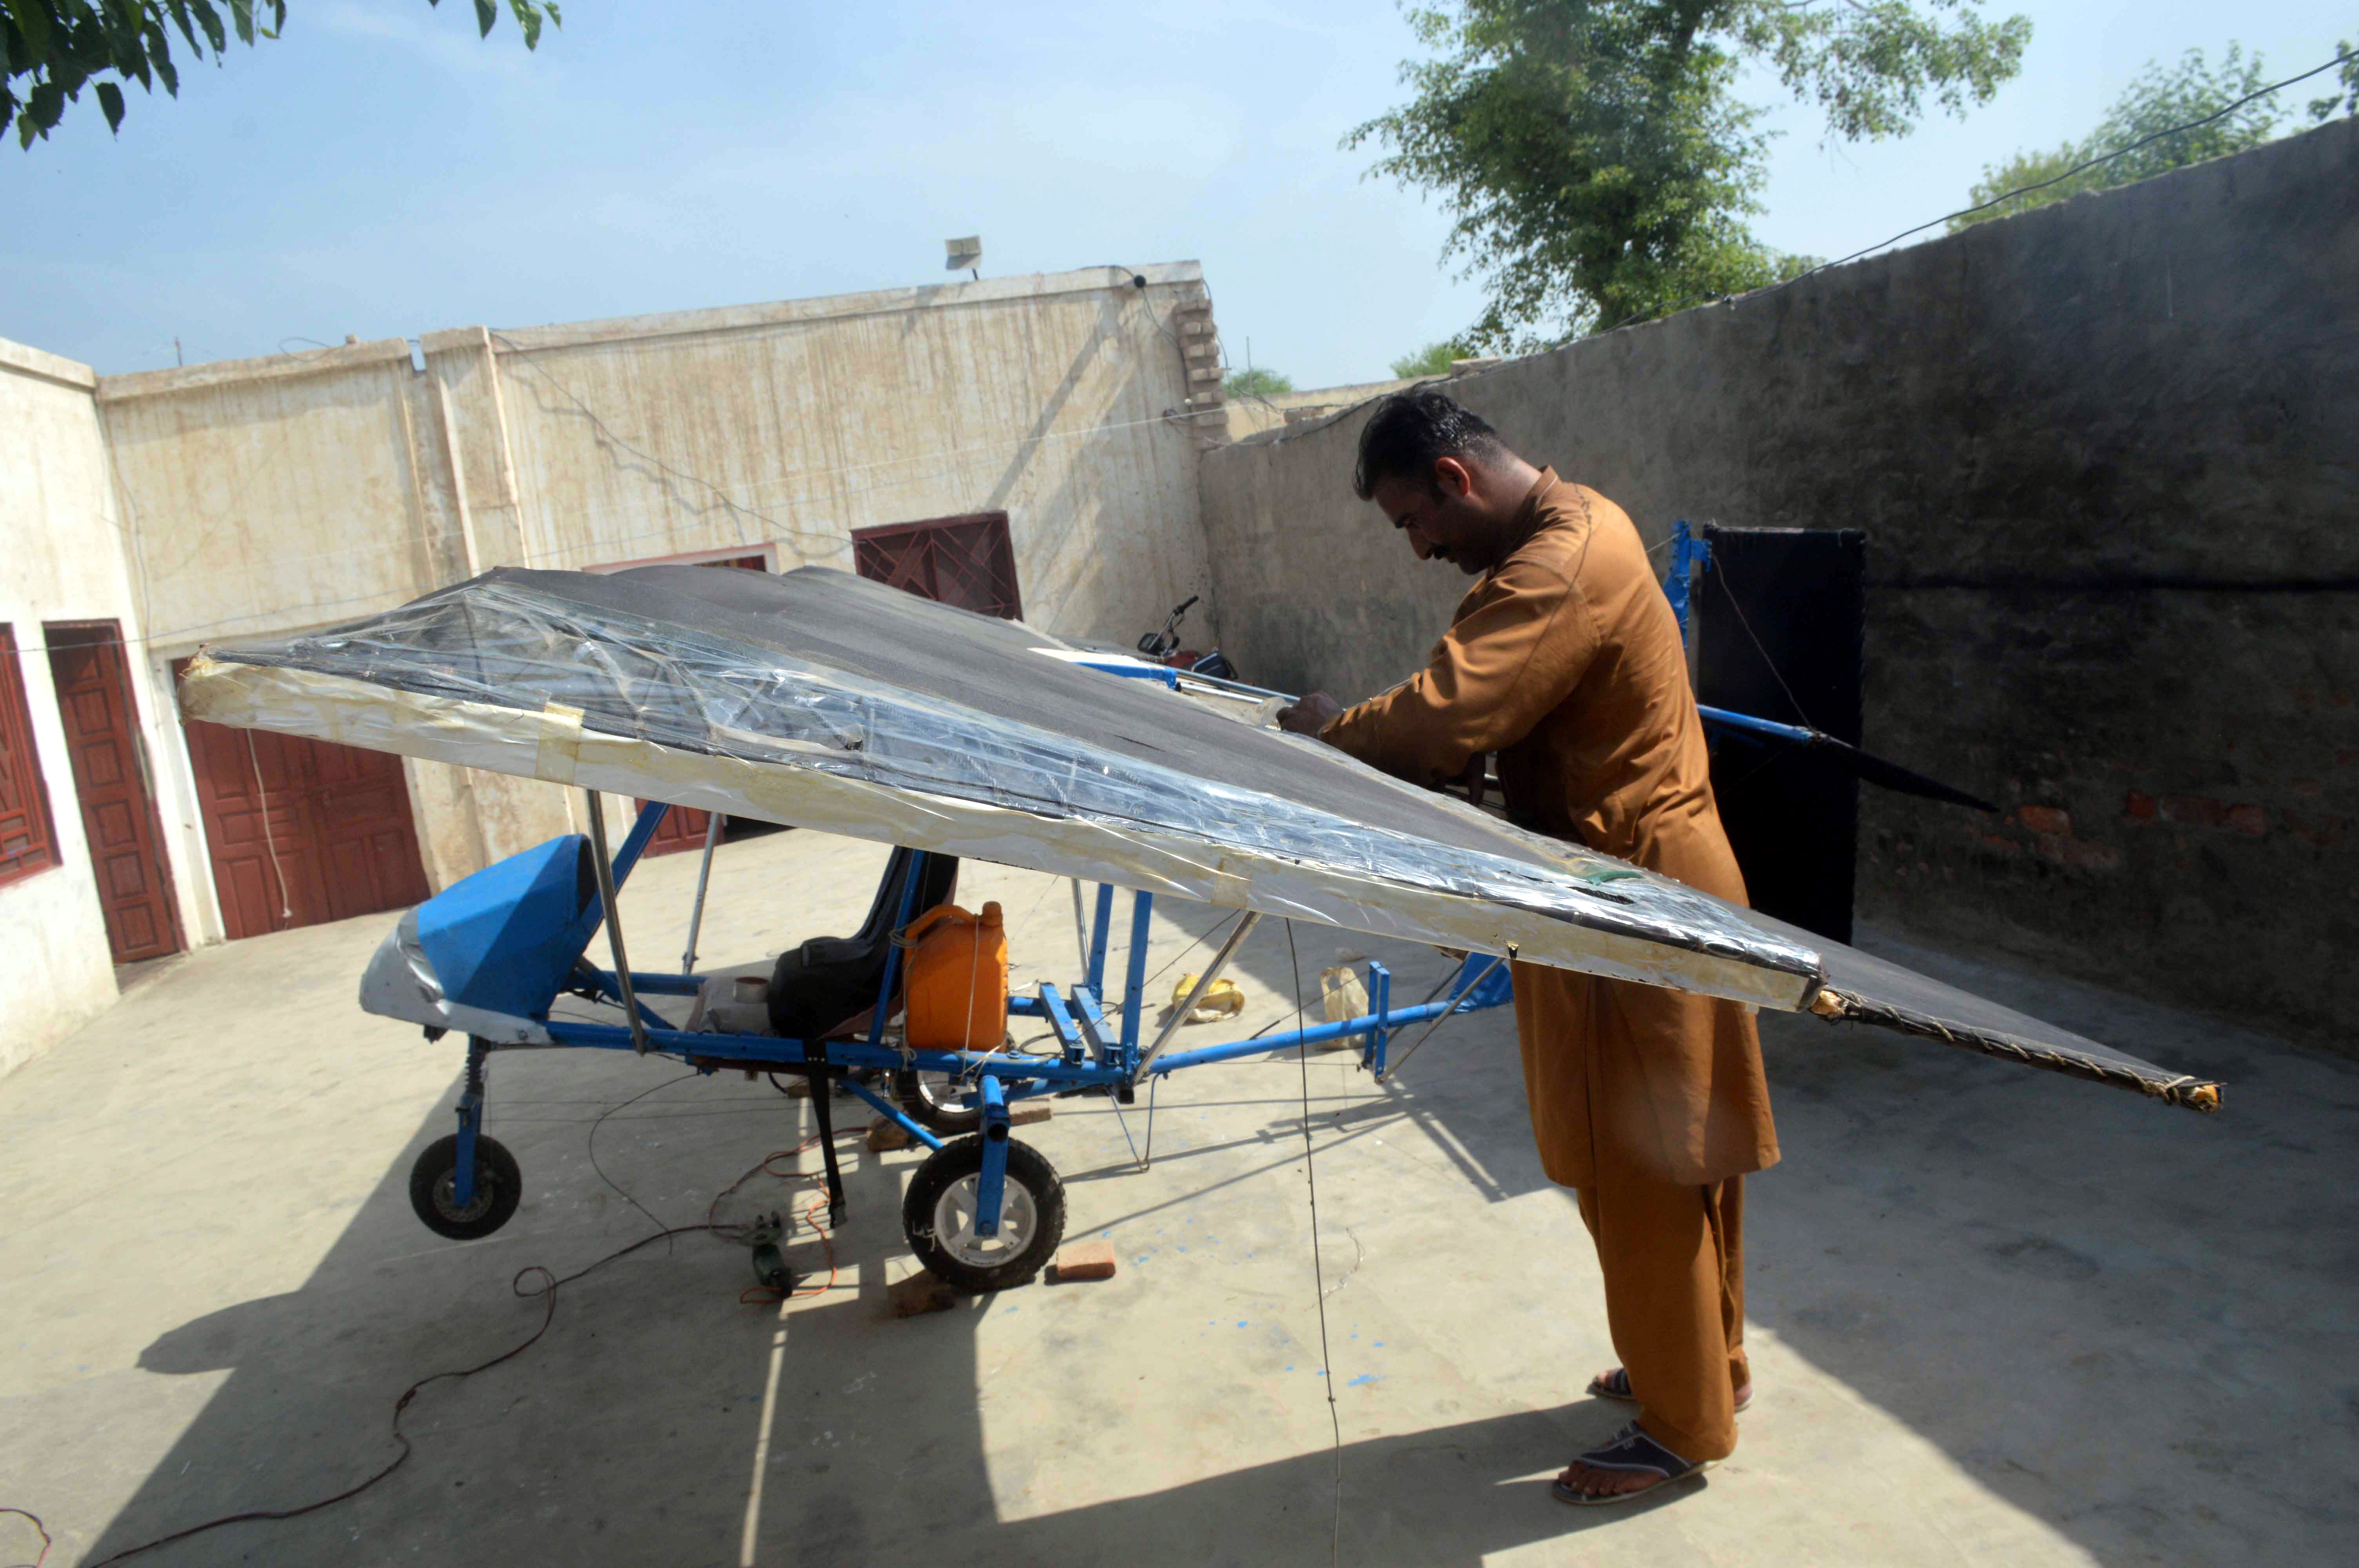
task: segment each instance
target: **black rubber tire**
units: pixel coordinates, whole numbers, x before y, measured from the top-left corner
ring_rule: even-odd
[[[903,1212],[904,1232],[919,1261],[938,1278],[962,1291],[980,1293],[1012,1288],[1030,1281],[1049,1263],[1061,1241],[1066,1217],[1063,1184],[1050,1162],[1031,1146],[1012,1139],[1006,1142],[1008,1186],[1022,1185],[1033,1201],[1038,1222],[1034,1235],[1022,1250],[1003,1262],[982,1267],[952,1257],[937,1239],[933,1227],[940,1199],[955,1184],[980,1172],[985,1138],[978,1133],[946,1144],[919,1167],[904,1196]]]
[[[499,1141],[479,1132],[475,1140],[475,1203],[463,1212],[450,1206],[446,1189],[455,1177],[458,1139],[454,1132],[430,1144],[412,1165],[408,1191],[414,1211],[428,1228],[450,1239],[469,1240],[489,1236],[503,1227],[518,1209],[522,1190],[520,1170],[515,1158]]]
[[[939,1104],[924,1091],[919,1072],[904,1071],[895,1074],[894,1084],[897,1098],[908,1115],[932,1130],[954,1137],[980,1130],[983,1116],[980,1105],[963,1109]]]

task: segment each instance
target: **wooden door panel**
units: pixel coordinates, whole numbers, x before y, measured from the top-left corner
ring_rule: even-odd
[[[859,575],[941,602],[1004,618],[1020,618],[1022,611],[1006,514],[993,513],[854,530],[854,567]]]
[[[668,811],[644,851],[646,857],[702,849],[711,813],[676,806]],[[635,802],[636,809],[643,810],[648,802],[643,799]]]
[[[412,905],[429,895],[402,761],[397,756],[297,737],[184,720],[225,929],[234,939]]]
[[[109,623],[46,626],[53,679],[97,891],[114,963],[131,963],[179,951],[181,946],[168,861],[163,852],[160,825],[138,760],[136,708],[118,625]]]

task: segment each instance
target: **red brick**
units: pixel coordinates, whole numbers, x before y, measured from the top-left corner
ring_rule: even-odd
[[[2248,804],[2231,806],[2226,813],[2224,825],[2231,830],[2245,836],[2257,838],[2265,836],[2267,830],[2267,812],[2260,806]]]
[[[2122,861],[2121,851],[2116,848],[2054,835],[2041,837],[2037,845],[2038,854],[2053,862],[2083,871],[2112,871],[2119,869]]]
[[[2136,821],[2150,821],[2157,816],[2157,804],[2152,796],[2133,789],[2125,794],[2123,809],[2124,817]]]
[[[2314,818],[2289,812],[2282,813],[2282,819],[2288,831],[2309,843],[2320,848],[2333,848],[2342,842],[2344,825],[2343,817],[2334,816]]]
[[[2164,796],[2159,804],[2164,820],[2215,827],[2221,825],[2226,815],[2227,807],[2215,798],[2175,796]]]
[[[2040,834],[2069,835],[2073,831],[2069,812],[2054,806],[2027,805],[2017,808],[2017,819],[2027,828]]]
[[[1086,1240],[1067,1245],[1059,1250],[1054,1267],[1056,1282],[1112,1279],[1116,1271],[1116,1259],[1111,1242],[1104,1240]]]

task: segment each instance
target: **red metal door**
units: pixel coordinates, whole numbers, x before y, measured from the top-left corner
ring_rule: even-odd
[[[114,961],[125,964],[172,954],[184,946],[158,823],[136,734],[136,708],[117,623],[52,625],[44,628],[72,774]]]
[[[1006,513],[998,512],[853,530],[854,565],[859,575],[948,604],[1003,618],[1020,619],[1022,610]]]
[[[277,733],[183,720],[223,916],[228,936],[239,938],[415,904],[429,895],[400,757]]]

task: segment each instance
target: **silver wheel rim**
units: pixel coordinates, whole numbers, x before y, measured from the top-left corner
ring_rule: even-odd
[[[951,1074],[921,1072],[917,1075],[917,1088],[919,1099],[937,1111],[952,1115],[973,1114],[973,1108],[963,1103],[966,1095]]]
[[[969,1174],[951,1184],[937,1202],[934,1213],[935,1241],[958,1263],[975,1268],[991,1268],[1010,1262],[1027,1248],[1038,1232],[1038,1212],[1031,1193],[1011,1173],[1004,1184],[998,1235],[980,1237],[974,1228],[980,1185],[980,1174]]]
[[[444,1174],[437,1183],[433,1190],[433,1202],[439,1214],[451,1221],[467,1221],[481,1217],[490,1209],[494,1197],[494,1183],[479,1159],[475,1184],[476,1190],[473,1202],[462,1209],[455,1201],[456,1175],[455,1169]]]

